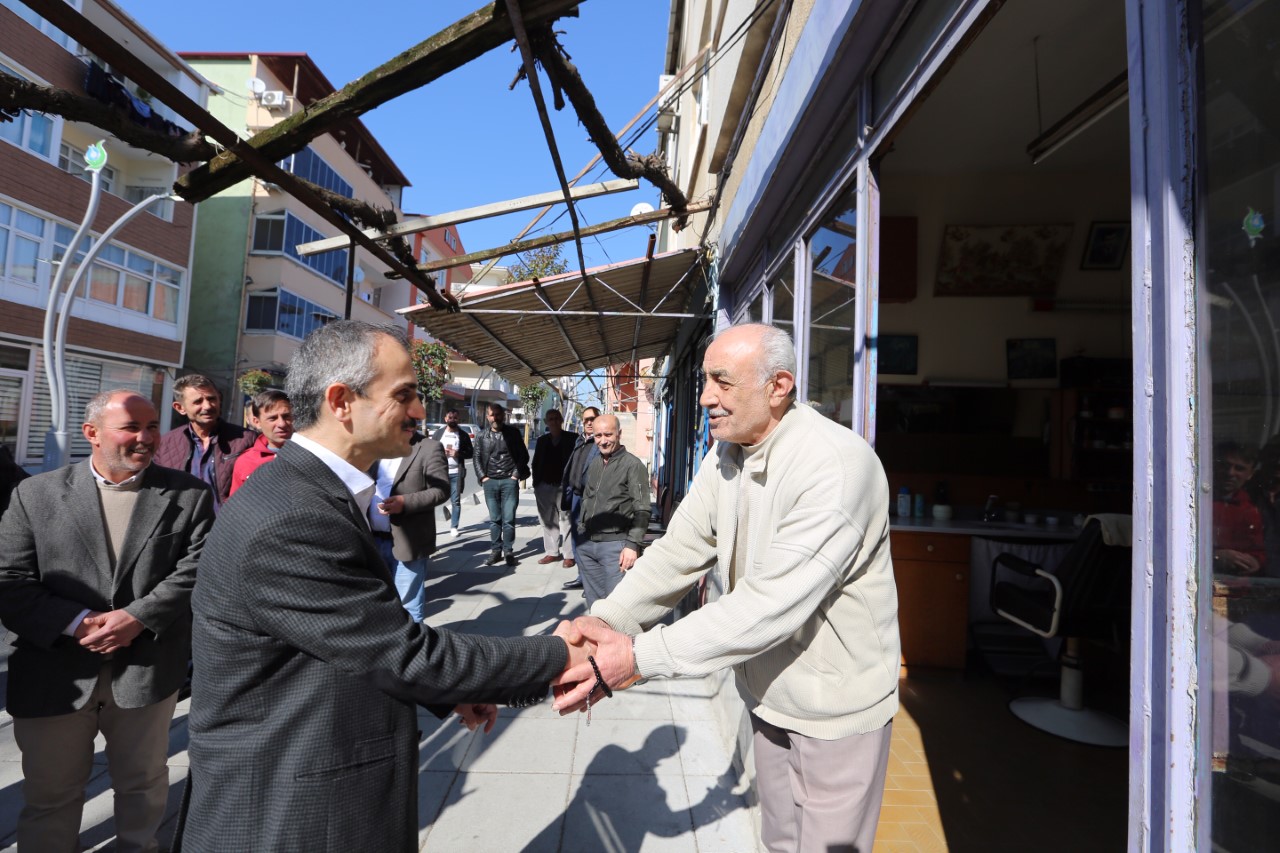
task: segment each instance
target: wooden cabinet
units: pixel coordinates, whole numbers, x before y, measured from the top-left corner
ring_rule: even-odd
[[[969,537],[965,535],[894,531],[891,535],[891,551],[898,594],[898,614],[903,662],[906,667],[914,666],[962,669],[965,663],[967,638],[970,561]]]

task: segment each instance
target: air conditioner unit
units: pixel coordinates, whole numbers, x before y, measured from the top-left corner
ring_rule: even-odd
[[[673,131],[675,126],[679,87],[672,87],[664,93],[661,91],[674,81],[674,75],[659,75],[659,90],[660,94],[657,106],[657,128],[660,133],[669,133]]]
[[[286,106],[286,93],[281,90],[268,90],[263,92],[260,97],[260,102],[264,107],[273,108],[280,108]]]

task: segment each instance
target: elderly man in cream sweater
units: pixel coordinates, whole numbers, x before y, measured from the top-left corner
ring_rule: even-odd
[[[715,445],[664,535],[639,558],[617,589],[574,623],[610,688],[627,686],[642,677],[699,677],[730,666],[751,716],[763,841],[770,851],[871,850],[880,808],[890,742],[890,724],[898,706],[899,643],[896,594],[889,551],[888,487],[883,469],[870,446],[855,433],[794,400],[795,353],[790,337],[777,328],[751,323],[726,329],[707,348],[704,360],[706,383],[700,402],[708,409]],[[725,594],[671,625],[656,624],[701,576],[714,570]],[[566,713],[604,694],[595,673],[585,665],[567,676],[579,685],[560,692],[555,706]]]

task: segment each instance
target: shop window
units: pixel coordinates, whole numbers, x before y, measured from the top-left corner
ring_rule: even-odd
[[[853,424],[854,332],[856,313],[855,284],[857,247],[856,236],[856,212],[851,193],[845,208],[834,214],[811,236],[809,246],[812,273],[808,323],[809,347],[806,399],[822,414],[851,428]]]
[[[789,261],[770,283],[769,290],[771,301],[771,324],[785,330],[794,337],[794,310],[795,306],[794,291],[794,263]]]
[[[747,309],[747,313],[744,319],[748,322],[758,323],[763,321],[764,317],[764,301],[765,295],[763,289],[753,297],[748,304]]]
[[[1199,163],[1203,189],[1198,202],[1199,287],[1207,297],[1208,371],[1202,385],[1211,418],[1212,458],[1201,461],[1206,479],[1212,470],[1212,500],[1200,516],[1211,532],[1212,560],[1201,570],[1204,586],[1212,590],[1212,606],[1201,617],[1214,646],[1202,659],[1211,661],[1209,724],[1211,753],[1201,757],[1211,768],[1211,842],[1215,850],[1259,850],[1272,848],[1280,822],[1280,597],[1280,393],[1277,389],[1280,359],[1276,344],[1280,330],[1280,211],[1276,204],[1280,175],[1280,101],[1267,94],[1277,66],[1276,34],[1280,32],[1280,0],[1242,4],[1218,0],[1202,0],[1203,64]]]

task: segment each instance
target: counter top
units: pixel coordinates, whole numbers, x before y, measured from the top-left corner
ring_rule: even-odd
[[[1043,523],[1034,524],[999,522],[985,522],[974,519],[953,519],[947,520],[904,518],[891,517],[891,532],[913,532],[967,535],[998,539],[1031,539],[1066,542],[1075,540],[1079,531],[1069,524],[1051,527]]]

